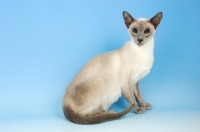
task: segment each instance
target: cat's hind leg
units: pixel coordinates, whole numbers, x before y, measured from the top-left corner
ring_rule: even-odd
[[[95,77],[89,78],[80,83],[76,86],[75,91],[73,96],[74,102],[76,105],[76,111],[82,115],[88,116],[93,115],[107,111],[107,108],[103,107],[102,104],[107,104],[106,101],[108,83],[105,79],[105,78],[99,76]]]

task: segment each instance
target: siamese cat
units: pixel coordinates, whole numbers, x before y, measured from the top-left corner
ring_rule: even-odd
[[[136,19],[131,16],[128,12],[124,11],[123,13],[123,17],[130,36],[131,40],[126,42],[123,47],[118,50],[116,50],[102,54],[96,56],[87,63],[80,71],[72,81],[67,88],[63,101],[63,111],[66,118],[75,123],[80,124],[93,124],[100,123],[105,121],[119,118],[126,114],[133,109],[135,113],[142,113],[152,108],[151,104],[144,102],[141,96],[139,88],[139,81],[149,73],[153,64],[154,58],[153,54],[154,46],[154,35],[157,28],[162,18],[162,12],[157,13],[154,17],[149,20],[144,18]],[[119,99],[123,95],[131,106],[122,112],[116,113],[113,111],[107,111],[110,106]],[[138,101],[139,105],[138,107],[136,101]]]

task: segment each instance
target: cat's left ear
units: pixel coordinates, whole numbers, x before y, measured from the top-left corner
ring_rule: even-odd
[[[154,26],[155,30],[159,24],[161,20],[163,15],[162,16],[162,12],[158,12],[160,13],[157,13],[154,17],[150,19],[150,23]]]
[[[124,11],[123,13],[123,17],[126,25],[127,27],[128,29],[129,27],[134,20],[135,22],[135,20],[128,12]]]

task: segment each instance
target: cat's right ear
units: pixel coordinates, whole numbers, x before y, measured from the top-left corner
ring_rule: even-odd
[[[128,29],[129,27],[130,26],[133,21],[134,23],[134,19],[128,12],[124,11],[123,13],[123,17],[126,25],[127,27]]]

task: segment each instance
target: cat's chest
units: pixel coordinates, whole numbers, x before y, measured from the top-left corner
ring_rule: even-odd
[[[130,69],[130,81],[131,79],[133,83],[136,83],[141,79],[147,75],[150,71],[152,67],[154,60],[153,55],[148,55],[150,56],[144,56],[136,58],[132,64],[132,67]]]
[[[150,71],[152,67],[154,61],[153,52],[153,43],[154,42],[150,41],[143,46],[141,47],[137,46],[136,44],[131,41],[129,42],[127,42],[121,51],[121,65],[122,65],[119,70],[120,71],[119,81],[120,86],[122,86],[122,87],[131,81],[132,83],[136,83],[142,78],[146,76]]]

